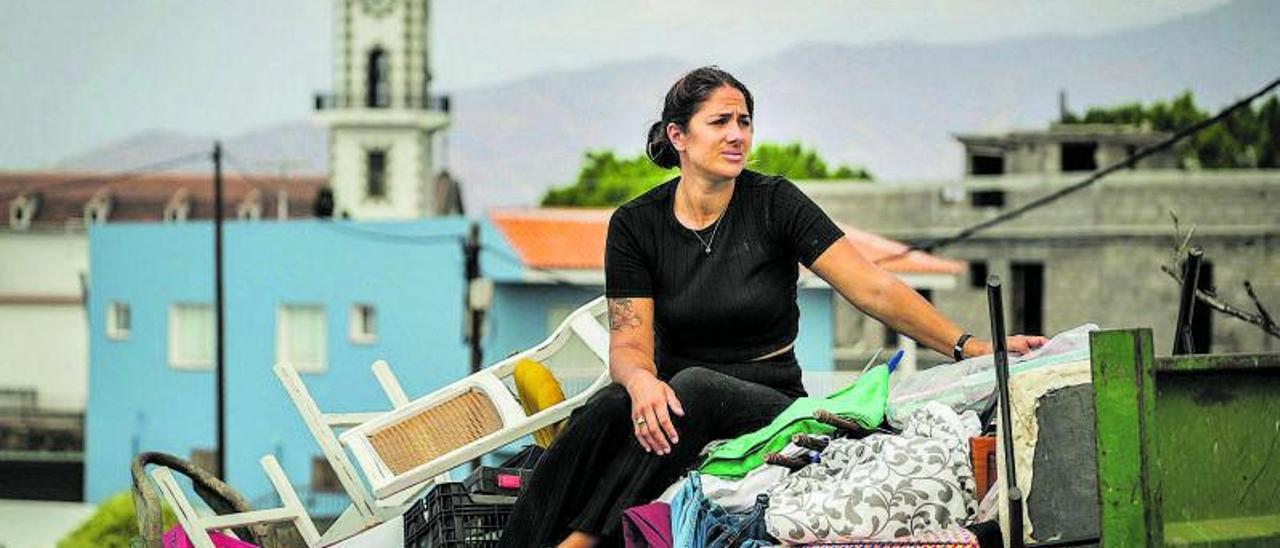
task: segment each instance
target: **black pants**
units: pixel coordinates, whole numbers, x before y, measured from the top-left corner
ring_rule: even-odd
[[[683,367],[665,366],[674,373],[662,375],[675,392],[685,412],[684,417],[670,415],[681,440],[668,455],[647,454],[634,437],[629,394],[621,385],[611,384],[602,389],[571,415],[567,426],[539,461],[528,485],[518,500],[502,537],[501,546],[542,547],[556,545],[574,530],[600,536],[604,546],[620,545],[620,515],[625,509],[651,501],[685,472],[698,464],[699,451],[712,440],[736,437],[767,425],[798,397],[804,395],[799,368],[791,352],[768,361],[739,364],[685,363]]]

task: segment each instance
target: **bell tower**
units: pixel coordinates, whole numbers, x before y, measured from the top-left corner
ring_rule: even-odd
[[[315,119],[329,130],[329,183],[334,199],[334,215],[362,219],[405,219],[429,216],[438,210],[431,184],[438,174],[433,155],[433,137],[449,125],[449,98],[429,94],[431,76],[428,61],[429,0],[334,0],[334,79],[332,92],[315,95]]]

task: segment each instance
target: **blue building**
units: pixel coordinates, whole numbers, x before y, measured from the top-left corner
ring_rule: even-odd
[[[411,398],[468,375],[470,354],[463,338],[465,281],[462,243],[470,224],[465,218],[454,217],[394,222],[343,221],[231,222],[225,226],[225,324],[227,481],[251,499],[272,489],[256,463],[259,456],[274,453],[296,486],[324,485],[328,467],[271,370],[276,361],[288,361],[298,367],[313,397],[327,413],[385,409],[389,405],[368,369],[373,360],[386,359]],[[211,465],[215,438],[215,377],[213,369],[213,287],[212,226],[208,221],[177,224],[105,224],[90,230],[89,326],[90,372],[86,433],[85,497],[94,503],[129,487],[129,460],[140,451],[163,451]],[[602,260],[608,211],[513,210],[495,212],[482,224],[482,270],[494,283],[494,295],[484,334],[485,362],[490,363],[540,342],[566,314],[603,293]],[[832,292],[826,285],[804,280],[798,293],[802,314],[797,354],[807,372],[832,370]]]

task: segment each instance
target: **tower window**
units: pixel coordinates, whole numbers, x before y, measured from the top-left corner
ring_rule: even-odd
[[[390,74],[390,61],[388,55],[380,46],[369,52],[366,79],[366,106],[370,108],[385,108],[390,106],[390,94],[391,90],[389,78]]]
[[[387,150],[371,150],[367,152],[367,182],[366,195],[370,198],[385,198],[387,193],[386,170]]]

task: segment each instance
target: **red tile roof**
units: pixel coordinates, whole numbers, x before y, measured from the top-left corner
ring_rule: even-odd
[[[490,210],[490,219],[527,266],[543,269],[598,270],[603,268],[605,240],[611,209],[582,209],[525,208]],[[958,274],[964,271],[964,263],[939,257],[918,251],[914,251],[907,255],[887,261],[881,266],[894,273],[928,274]],[[846,225],[840,225],[855,247],[870,259],[875,260],[900,254],[907,249],[907,245]]]
[[[9,205],[13,199],[25,193],[39,195],[39,202],[32,226],[65,226],[82,220],[85,205],[95,194],[104,189],[111,196],[112,206],[108,221],[162,221],[166,204],[181,189],[186,188],[189,204],[188,219],[207,219],[212,217],[213,209],[212,174],[174,173],[153,173],[125,179],[113,173],[76,172],[0,172],[0,226],[7,227],[9,223]],[[287,194],[290,218],[313,217],[312,206],[319,188],[326,184],[327,177],[323,175],[283,177],[251,175],[252,184],[237,174],[224,174],[224,217],[236,217],[236,207],[255,188],[259,189],[263,218],[274,218],[278,191],[283,189]]]

